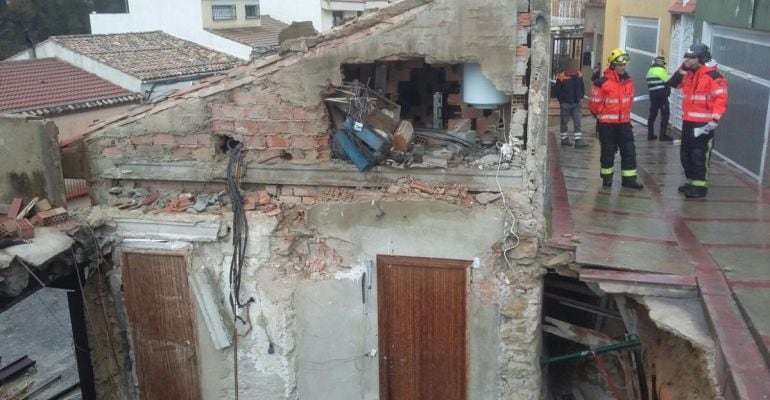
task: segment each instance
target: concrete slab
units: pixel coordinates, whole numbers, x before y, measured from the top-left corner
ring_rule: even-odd
[[[39,266],[45,263],[54,257],[68,250],[75,243],[74,240],[64,233],[53,228],[43,227],[35,229],[35,237],[31,243],[27,244],[10,247],[0,251],[0,254],[4,252],[10,256],[17,257],[30,266]]]
[[[680,215],[686,218],[738,218],[759,221],[770,221],[770,205],[765,205],[753,203],[734,203],[727,206],[723,203],[711,203],[707,202],[681,202],[676,206],[675,211]]]
[[[766,280],[770,281],[770,268],[768,268],[768,260],[770,260],[770,249],[740,249],[718,248],[709,248],[708,252],[720,266],[728,280]]]
[[[748,314],[751,324],[758,333],[765,337],[770,337],[770,309],[767,308],[770,303],[770,289],[766,288],[734,287],[733,291],[743,311]]]
[[[743,245],[748,244],[770,244],[770,224],[760,223],[730,222],[692,221],[688,221],[687,224],[690,229],[696,236],[699,241],[703,243],[714,243],[737,244]]]
[[[688,259],[675,246],[652,243],[625,241],[621,242],[600,238],[589,237],[582,235],[577,249],[576,262],[584,264],[629,270],[684,275],[692,274],[693,268]]]
[[[625,235],[658,240],[675,240],[671,230],[665,223],[661,223],[660,219],[654,219],[635,216],[617,215],[608,215],[607,213],[595,212],[578,212],[573,215],[573,219],[574,223],[580,226],[582,231],[594,233],[605,233],[617,235]]]

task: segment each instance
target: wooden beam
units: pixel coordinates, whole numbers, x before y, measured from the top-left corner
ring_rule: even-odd
[[[588,328],[578,326],[550,317],[546,316],[543,330],[546,332],[580,344],[592,348],[609,346],[617,343],[608,336],[598,331]]]

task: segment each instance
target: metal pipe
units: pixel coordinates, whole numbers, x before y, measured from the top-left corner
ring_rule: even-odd
[[[541,361],[541,365],[546,365],[554,363],[564,362],[582,359],[597,354],[601,354],[638,346],[639,346],[640,342],[639,338],[635,336],[631,336],[631,339],[625,342],[615,344],[582,351],[554,357],[547,358]]]

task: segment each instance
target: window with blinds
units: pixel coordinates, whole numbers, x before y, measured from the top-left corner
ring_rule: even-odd
[[[223,20],[232,20],[236,19],[236,9],[235,5],[212,5],[212,19],[216,21]]]

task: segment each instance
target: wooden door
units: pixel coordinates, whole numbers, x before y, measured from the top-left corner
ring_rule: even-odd
[[[380,400],[467,400],[467,294],[469,261],[377,256],[378,315],[380,360]]]
[[[123,288],[136,364],[136,371],[142,399],[149,400],[165,399],[198,400],[201,396],[196,351],[195,309],[191,299],[185,256],[132,253],[123,253]]]

